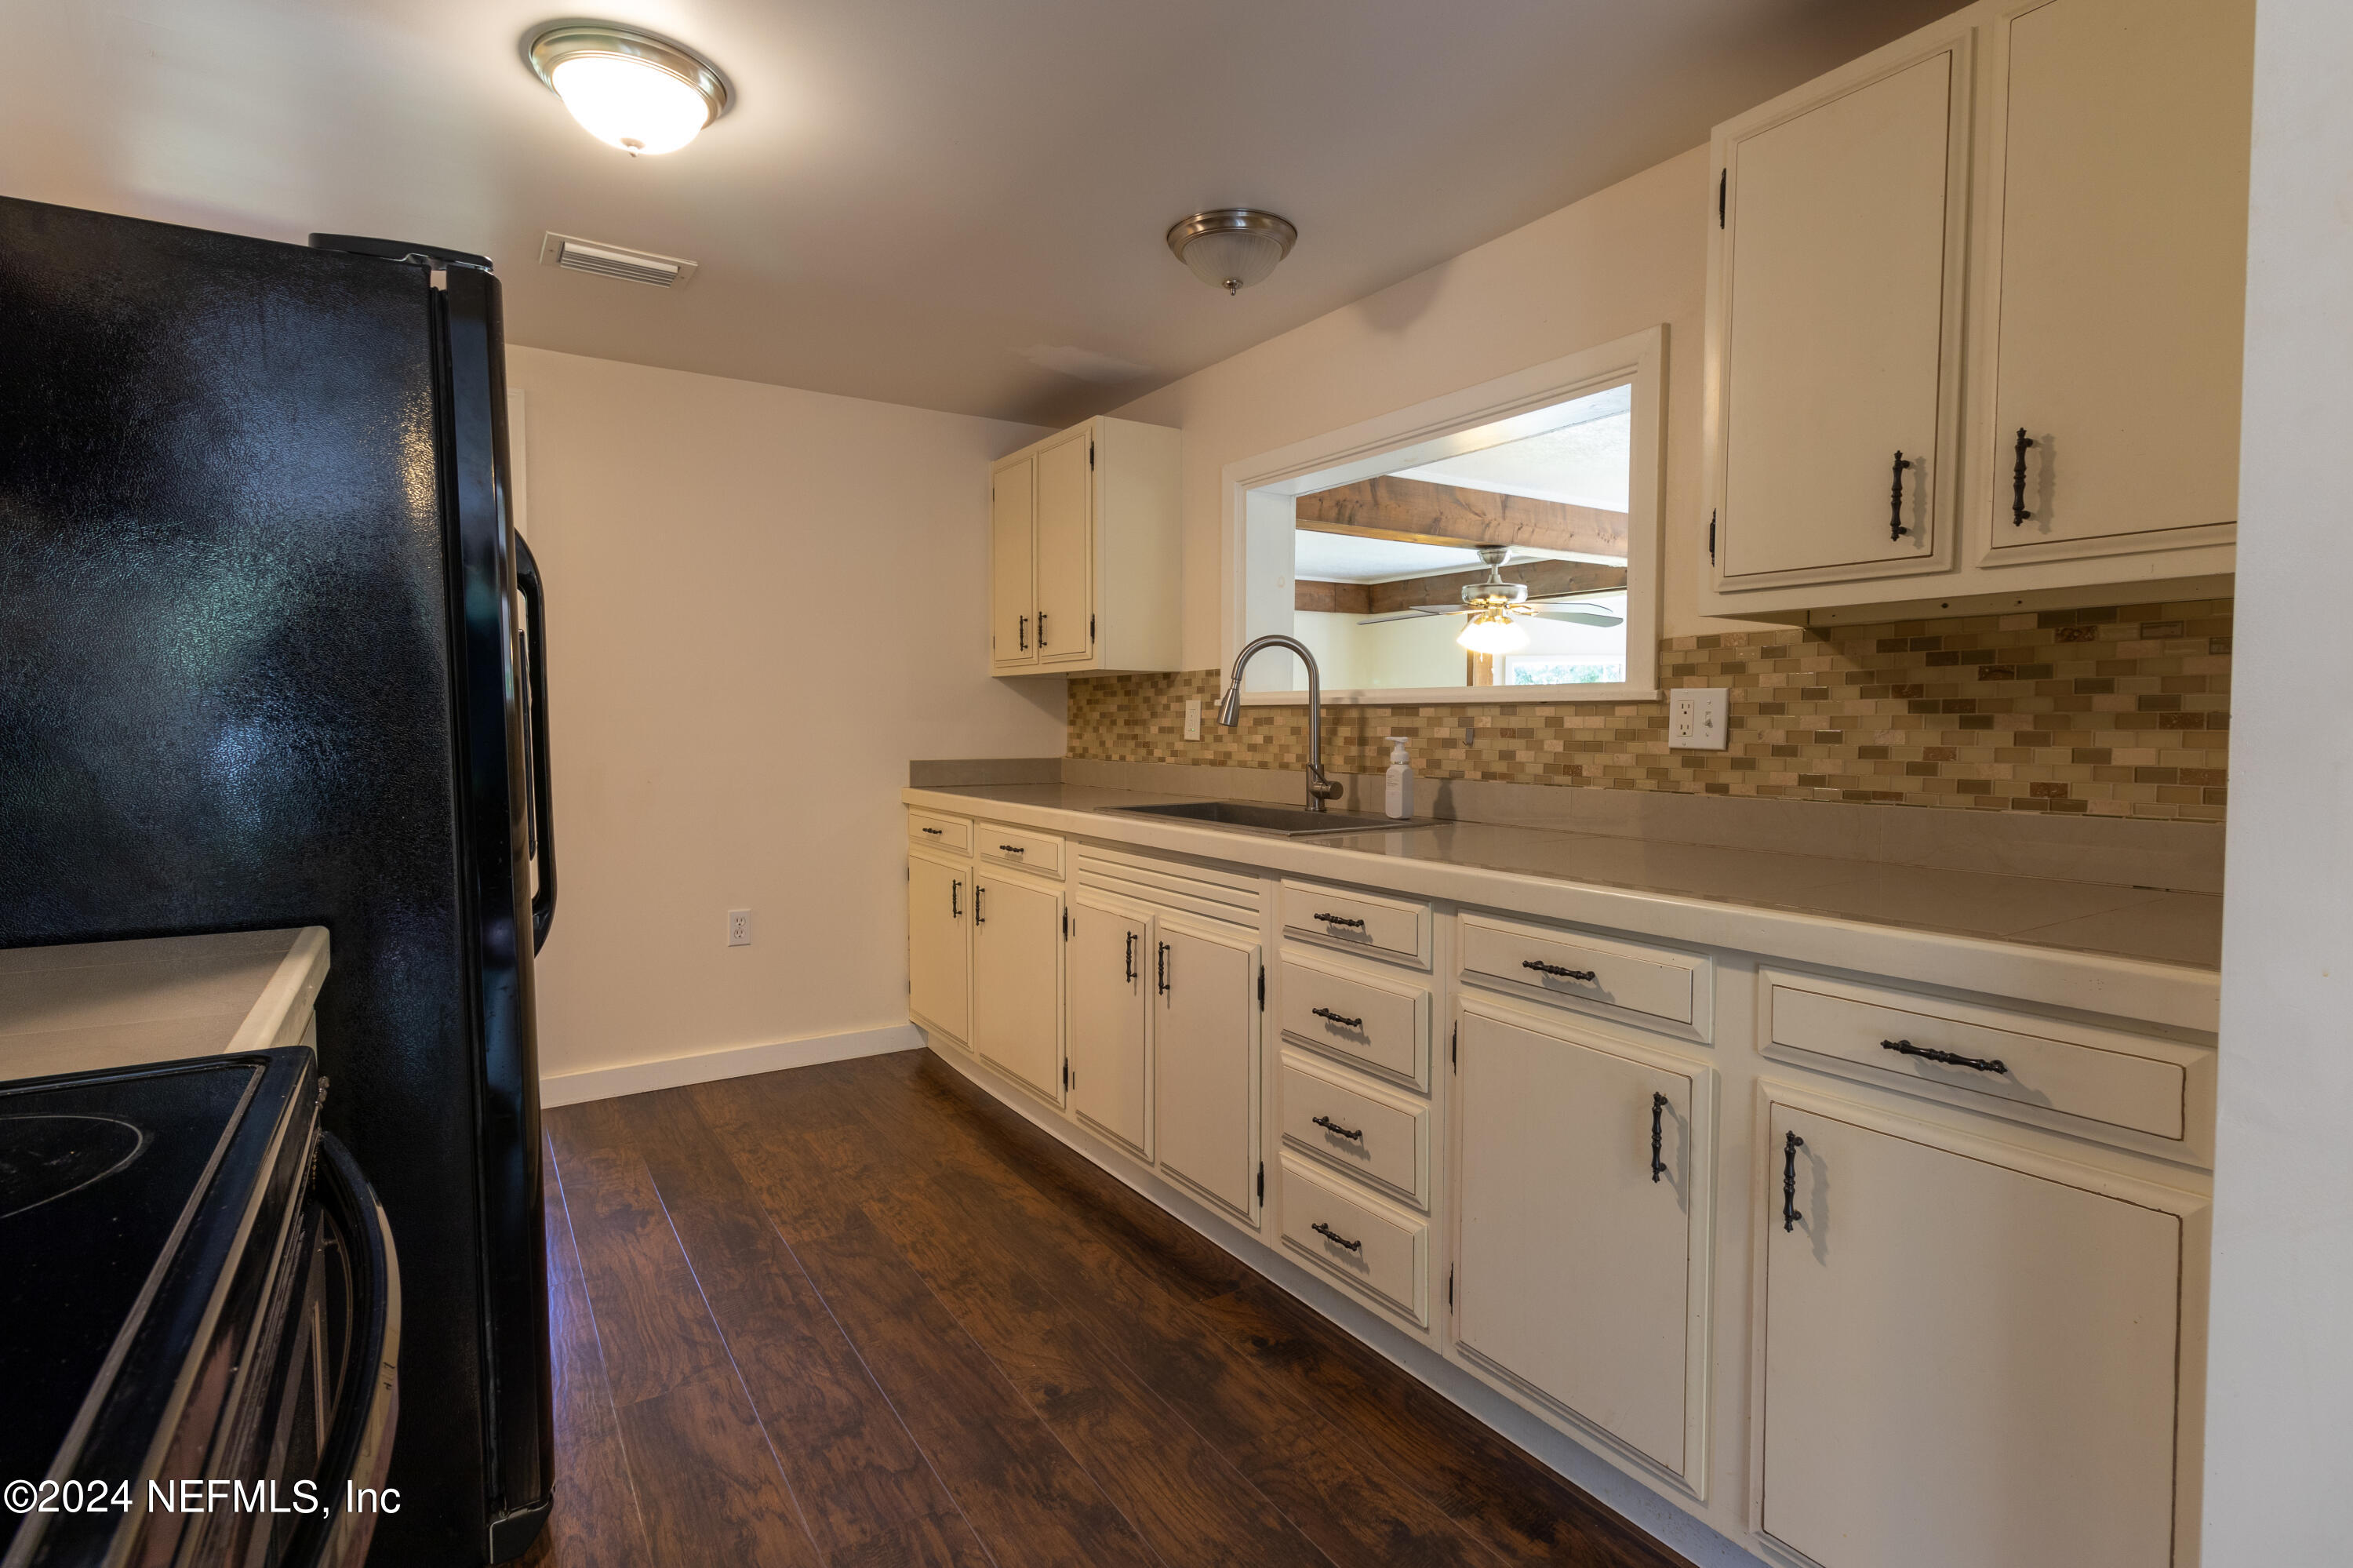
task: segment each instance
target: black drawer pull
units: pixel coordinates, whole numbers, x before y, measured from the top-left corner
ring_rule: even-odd
[[[1135,948],[1137,934],[1131,930],[1125,934],[1125,980],[1132,983],[1138,978],[1135,964]]]
[[[1014,854],[1022,854],[1027,853],[1024,846],[1009,843],[1000,843],[998,847],[1002,852]]]
[[[1891,497],[1891,539],[1899,540],[1909,531],[1902,520],[1902,512],[1905,471],[1915,465],[1912,461],[1906,460],[1900,450],[1894,453],[1893,468],[1893,481]]]
[[[1938,1049],[1916,1046],[1907,1040],[1898,1041],[1882,1040],[1881,1045],[1883,1049],[1939,1064],[1965,1067],[1982,1072],[2008,1075],[2008,1068],[2001,1059],[1970,1057]]]
[[[1332,1010],[1320,1006],[1311,1009],[1312,1014],[1348,1029],[1361,1031],[1363,1027],[1363,1021],[1359,1018],[1345,1017]]]
[[[937,827],[924,826],[920,829],[923,833],[934,836],[944,836],[944,830]]]
[[[952,881],[951,889],[951,907],[952,918],[961,918],[960,900],[961,881]]]
[[[1651,1105],[1651,1178],[1654,1184],[1660,1181],[1667,1168],[1662,1159],[1663,1114],[1670,1102],[1662,1093],[1654,1093]]]
[[[1315,920],[1340,927],[1359,929],[1364,929],[1366,924],[1365,920],[1329,913],[1319,913],[1311,916]]]
[[[985,886],[976,884],[975,895],[974,922],[976,926],[986,923],[981,895],[985,893]]]
[[[1163,994],[1167,994],[1170,990],[1168,973],[1169,944],[1157,943],[1157,989]]]
[[[1319,1115],[1312,1118],[1313,1124],[1320,1126],[1340,1138],[1361,1142],[1364,1137],[1361,1129],[1350,1129],[1343,1127],[1325,1116]]]
[[[1352,1240],[1342,1236],[1324,1222],[1318,1221],[1312,1224],[1311,1229],[1341,1246],[1353,1252],[1361,1252],[1362,1243],[1358,1240]]]
[[[1798,1150],[1805,1141],[1792,1130],[1785,1136],[1785,1167],[1783,1180],[1783,1217],[1785,1232],[1793,1231],[1796,1223],[1805,1217],[1794,1205],[1796,1181],[1795,1164]]]
[[[2013,493],[2012,507],[2014,526],[2021,526],[2035,514],[2025,507],[2025,493],[2027,480],[2027,450],[2038,444],[2021,426],[2017,432],[2012,482]]]
[[[1523,968],[1549,976],[1584,982],[1591,982],[1597,980],[1597,971],[1573,969],[1535,959],[1523,960]]]

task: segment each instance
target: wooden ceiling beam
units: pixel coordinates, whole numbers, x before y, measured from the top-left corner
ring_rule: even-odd
[[[1505,581],[1525,583],[1531,599],[1598,592],[1625,587],[1627,568],[1580,562],[1541,560],[1508,567],[1502,573]],[[1367,585],[1370,614],[1384,614],[1421,605],[1459,605],[1461,588],[1485,581],[1483,570]]]
[[[1294,607],[1295,610],[1365,615],[1370,613],[1371,585],[1326,581],[1301,578],[1295,580]]]
[[[1310,530],[1438,545],[1515,545],[1623,559],[1628,554],[1629,519],[1623,513],[1386,476],[1295,498],[1297,526]]]

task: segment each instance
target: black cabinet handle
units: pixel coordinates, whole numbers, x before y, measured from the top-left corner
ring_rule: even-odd
[[[1899,540],[1909,531],[1902,520],[1902,511],[1905,471],[1915,465],[1898,450],[1894,455],[1893,468],[1893,481],[1891,493],[1891,539]]]
[[[1029,646],[1028,630],[1028,619],[1026,615],[1019,618],[1019,648],[1026,651]]]
[[[1895,1053],[1945,1065],[1965,1067],[1982,1072],[2007,1075],[2009,1069],[2001,1059],[1970,1057],[1938,1049],[1916,1046],[1907,1040],[1898,1041],[1882,1040],[1881,1048]]]
[[[951,907],[952,918],[961,918],[960,897],[961,881],[952,881],[951,889]]]
[[[1169,945],[1164,942],[1157,944],[1157,989],[1163,994],[1167,994],[1170,990],[1168,972]]]
[[[985,916],[982,911],[982,895],[986,889],[983,885],[976,884],[975,897],[974,922],[976,926],[985,923]]]
[[[1135,946],[1138,936],[1133,930],[1125,933],[1125,950],[1124,954],[1125,980],[1131,983],[1138,978],[1135,964]]]
[[[1318,1005],[1311,1010],[1312,1014],[1349,1029],[1361,1031],[1364,1022],[1359,1018],[1347,1018],[1334,1011]]]
[[[1795,1164],[1798,1150],[1805,1141],[1792,1130],[1785,1136],[1785,1167],[1783,1180],[1783,1217],[1785,1232],[1793,1231],[1796,1223],[1805,1217],[1794,1205],[1796,1181]]]
[[[1523,960],[1523,968],[1549,976],[1584,982],[1593,982],[1597,978],[1597,971],[1572,969],[1535,959]]]
[[[944,830],[937,827],[924,826],[920,829],[923,833],[933,836],[944,836]]]
[[[2012,478],[2013,496],[2013,526],[2021,526],[2035,515],[2023,504],[2027,478],[2027,450],[2038,444],[2021,426],[2017,432]]]
[[[1001,852],[1018,855],[1027,853],[1024,846],[1009,843],[1000,843],[998,847]]]
[[[1362,1142],[1363,1137],[1361,1129],[1350,1129],[1343,1127],[1325,1116],[1319,1115],[1312,1118],[1313,1124],[1320,1126],[1340,1138]]]
[[[1047,646],[1046,626],[1048,618],[1047,612],[1041,611],[1037,615],[1038,631],[1038,646],[1041,650]]]
[[[1311,1229],[1341,1246],[1353,1252],[1361,1251],[1362,1242],[1344,1237],[1324,1222],[1318,1221],[1312,1224]]]
[[[1663,1114],[1670,1102],[1663,1093],[1654,1093],[1651,1105],[1651,1178],[1654,1184],[1660,1181],[1667,1168],[1662,1159]]]
[[[1340,927],[1361,929],[1366,928],[1366,920],[1326,913],[1319,913],[1311,916],[1315,920]]]
[[[537,864],[537,887],[530,905],[534,954],[544,945],[555,908],[557,887],[552,802],[543,588],[533,553],[521,534],[514,534],[517,587],[524,604],[528,665],[525,687],[528,711],[527,758],[530,766],[532,791],[528,799],[532,832],[528,842]]]

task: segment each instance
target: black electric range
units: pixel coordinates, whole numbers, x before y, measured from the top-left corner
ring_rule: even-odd
[[[0,1379],[10,1410],[0,1428],[0,1568],[54,1568],[66,1564],[239,1564],[242,1568],[360,1563],[378,1513],[396,1405],[399,1284],[389,1233],[373,1193],[337,1140],[318,1131],[323,1087],[310,1049],[289,1048],[0,1084]]]

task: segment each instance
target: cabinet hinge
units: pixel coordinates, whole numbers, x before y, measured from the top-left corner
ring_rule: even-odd
[[[1450,1043],[1450,1065],[1459,1070],[1459,1022],[1451,1029]]]
[[[1067,1060],[1062,1064],[1061,1074],[1063,1086],[1066,1091],[1071,1086],[1071,1074],[1070,1065]]]
[[[1096,640],[1096,622],[1095,616],[1091,613],[1089,630],[1090,642],[1091,644]]]
[[[1261,1160],[1257,1167],[1256,1191],[1258,1202],[1262,1205],[1265,1198],[1265,1166]]]
[[[1454,1304],[1455,1295],[1455,1270],[1450,1266],[1447,1288],[1447,1301],[1451,1311]]]
[[[1725,228],[1728,180],[1728,167],[1719,173],[1719,196],[1718,204],[1719,229]]]
[[[1061,916],[1061,936],[1066,942],[1069,938],[1071,930],[1071,917],[1069,913],[1066,909]]]
[[[1717,514],[1712,510],[1708,535],[1708,554],[1712,565],[1716,562],[1716,545]]]
[[[1264,1012],[1266,1004],[1266,968],[1261,964],[1257,980],[1257,999],[1259,1010]]]
[[[1095,467],[1095,447],[1094,443],[1091,438],[1089,448],[1089,465],[1092,471]]]

